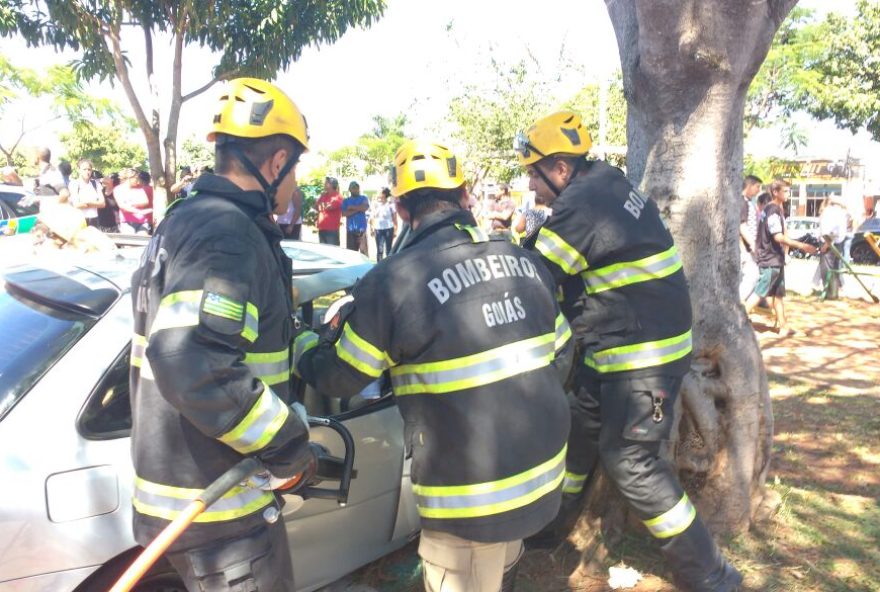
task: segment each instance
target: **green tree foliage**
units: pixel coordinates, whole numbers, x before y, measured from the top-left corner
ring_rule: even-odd
[[[855,133],[864,127],[870,132],[874,140],[880,140],[880,1],[859,0],[854,18],[850,18],[834,13],[829,14],[823,26],[829,37],[828,47],[810,69],[816,77],[816,84],[810,88],[810,96],[806,104],[807,110],[816,118],[833,120],[837,126]]]
[[[507,183],[521,171],[511,148],[515,134],[529,125],[546,110],[547,104],[541,83],[528,68],[525,60],[507,68],[493,60],[492,64],[495,75],[487,85],[470,86],[450,103],[449,119],[453,126],[452,136],[461,144],[465,173],[470,185],[474,185],[488,178]]]
[[[317,221],[317,212],[315,205],[318,198],[323,191],[323,178],[319,181],[315,180],[307,183],[300,183],[299,187],[302,193],[302,210],[303,222],[305,225],[314,226]]]
[[[7,56],[0,54],[0,118],[8,125],[13,122],[18,129],[10,138],[0,138],[0,150],[6,158],[7,164],[13,164],[13,156],[27,134],[56,119],[65,118],[76,128],[87,127],[100,119],[119,115],[118,109],[110,100],[98,98],[86,93],[73,68],[65,65],[54,65],[43,71],[39,71],[13,64]],[[35,114],[32,108],[33,100],[49,98],[49,112],[38,110]]]
[[[324,165],[318,171],[320,178],[327,175],[343,178],[361,178],[369,175],[386,173],[389,169],[393,156],[406,139],[407,119],[405,113],[390,117],[373,115],[374,126],[370,132],[361,136],[355,144],[341,147],[327,154]]]
[[[66,150],[65,159],[73,163],[84,158],[91,160],[96,170],[108,174],[130,167],[140,169],[144,169],[147,160],[145,150],[141,144],[129,140],[126,134],[129,130],[112,125],[92,125],[88,126],[76,126],[72,132],[61,135],[61,140]]]
[[[626,122],[627,106],[623,91],[622,73],[618,71],[612,79],[605,84],[605,103],[606,131],[605,144],[612,146],[625,146],[627,142],[626,135]],[[600,83],[590,83],[563,105],[563,108],[571,109],[581,114],[584,122],[590,133],[594,143],[601,142],[600,129],[600,112],[602,105],[602,101],[600,97],[602,90]]]
[[[765,127],[779,123],[788,124],[790,116],[795,112],[804,109],[810,98],[821,86],[820,76],[812,67],[828,49],[832,39],[826,24],[817,22],[813,11],[795,7],[778,31],[767,57],[750,86],[744,116],[744,129],[746,133],[755,127]]]
[[[214,154],[213,147],[195,136],[191,136],[182,142],[180,158],[178,160],[181,165],[186,165],[193,167],[205,164],[213,167],[214,159]]]
[[[0,11],[0,36],[21,35],[31,46],[50,45],[58,49],[71,48],[81,53],[77,65],[81,77],[116,80],[124,89],[146,141],[152,176],[156,179],[164,178],[166,185],[173,183],[176,166],[177,129],[182,104],[205,91],[219,80],[243,75],[270,78],[293,62],[307,45],[334,42],[350,28],[369,25],[385,11],[385,0],[304,0],[293,2],[282,0],[218,0],[210,2],[190,0],[5,0]],[[201,85],[184,92],[181,73],[185,47],[191,45],[207,48],[218,54],[218,61]],[[150,80],[149,109],[144,107],[131,82],[133,64],[123,46],[123,28],[140,31],[146,49],[143,69],[138,75]],[[157,96],[160,75],[172,89],[165,138],[161,138],[159,105],[151,99]],[[172,38],[171,64],[154,64],[153,36],[164,33]]]

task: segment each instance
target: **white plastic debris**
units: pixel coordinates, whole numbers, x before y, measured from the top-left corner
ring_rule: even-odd
[[[609,567],[609,576],[608,583],[611,589],[615,590],[622,589],[629,589],[635,587],[642,578],[641,574],[636,570],[622,564],[618,566]]]

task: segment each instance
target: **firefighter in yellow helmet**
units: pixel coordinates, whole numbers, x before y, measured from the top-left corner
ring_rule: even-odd
[[[293,102],[277,87],[259,79],[236,79],[223,86],[208,138],[216,143],[216,174],[201,174],[189,196],[175,204],[158,227],[133,278],[132,293],[135,323],[131,355],[132,413],[132,451],[136,479],[133,499],[135,539],[145,546],[182,510],[189,500],[244,457],[256,456],[269,471],[260,479],[233,489],[196,519],[166,554],[190,591],[261,590],[294,591],[291,561],[283,520],[278,520],[281,498],[292,477],[314,469],[316,457],[309,439],[306,411],[293,400],[289,377],[289,347],[295,333],[292,323],[291,262],[280,248],[281,233],[271,214],[285,212],[297,194],[294,167],[309,143],[305,120]]]
[[[738,572],[723,558],[668,462],[660,456],[660,444],[669,437],[673,422],[674,402],[691,359],[691,305],[681,260],[655,203],[639,193],[619,170],[604,162],[585,159],[592,141],[578,114],[564,110],[541,119],[514,139],[515,153],[529,175],[531,189],[552,208],[553,213],[527,246],[537,251],[563,294],[563,311],[574,329],[579,348],[564,491],[563,510],[556,526],[565,527],[599,459],[628,503],[656,539],[682,588],[702,592],[725,592],[737,589],[742,580]]]
[[[424,563],[425,588],[430,592],[493,592],[513,590],[516,564],[522,551],[522,539],[539,531],[557,515],[561,493],[569,412],[559,374],[566,374],[570,366],[570,332],[551,291],[552,279],[536,255],[513,245],[508,239],[487,237],[477,226],[469,211],[460,160],[447,148],[434,142],[408,142],[398,150],[392,164],[392,189],[401,216],[414,229],[401,250],[377,264],[355,287],[352,301],[341,307],[320,335],[305,332],[294,341],[294,370],[318,391],[353,396],[370,383],[387,375],[404,419],[407,449],[412,455],[411,477],[423,528],[419,550]]]

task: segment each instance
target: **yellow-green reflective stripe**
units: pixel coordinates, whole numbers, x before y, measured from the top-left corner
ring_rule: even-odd
[[[441,361],[418,364],[408,364],[395,367],[391,370],[392,384],[395,395],[400,396],[421,393],[442,394],[490,384],[549,365],[554,358],[556,333],[549,333],[464,357]]]
[[[583,273],[583,277],[587,293],[592,294],[633,284],[666,277],[681,269],[682,263],[674,245],[668,250],[640,260],[628,262],[623,262],[597,269],[590,270]]]
[[[174,520],[203,490],[182,488],[154,483],[136,477],[133,504],[137,512],[167,520]],[[274,502],[273,493],[253,488],[236,486],[196,518],[195,522],[213,522],[231,520],[248,515]]]
[[[572,332],[568,323],[564,316],[560,313],[556,318],[555,325],[556,336],[555,345],[555,350],[557,351],[563,348],[572,336]]]
[[[252,343],[258,338],[259,314],[257,307],[250,302],[247,301],[245,317],[245,325],[241,333],[242,337]]]
[[[657,517],[649,520],[643,521],[653,536],[657,538],[665,539],[679,534],[686,530],[694,520],[696,516],[696,510],[685,492],[677,504],[671,509]]]
[[[280,398],[276,396],[265,383],[263,392],[246,416],[230,431],[217,438],[242,454],[247,454],[264,448],[274,437],[289,415],[289,409]]]
[[[309,331],[303,331],[294,341],[292,348],[292,360],[291,372],[300,378],[300,375],[297,369],[297,365],[302,356],[308,351],[316,346],[320,340],[316,333]]]
[[[290,373],[289,360],[289,351],[286,349],[275,352],[253,353],[246,353],[244,361],[254,375],[270,386],[288,381]]]
[[[345,361],[359,371],[369,376],[376,378],[380,377],[383,371],[391,365],[387,355],[355,333],[350,324],[346,323],[341,336],[334,347],[339,358]]]
[[[630,370],[659,366],[684,357],[692,351],[692,333],[689,329],[685,334],[662,340],[617,347],[591,354],[587,353],[584,359],[585,364],[602,373]]]
[[[454,486],[433,486],[413,485],[413,491],[416,496],[419,515],[428,518],[464,518],[493,515],[525,506],[558,488],[563,479],[564,473],[566,446],[552,458],[538,466],[513,476],[496,481],[470,485]]]
[[[473,226],[456,223],[455,226],[458,229],[466,232],[471,236],[472,242],[476,243],[487,242],[489,237],[479,228]]]
[[[135,333],[132,338],[130,354],[130,362],[132,366],[140,368],[141,367],[147,345],[146,337]]]
[[[536,248],[543,256],[556,264],[568,275],[575,275],[589,268],[587,262],[581,253],[575,248],[560,237],[559,235],[543,226],[539,232],[536,241]]]
[[[580,493],[583,489],[588,474],[579,474],[568,471],[566,471],[564,475],[563,486],[563,493]]]
[[[173,293],[165,296],[160,302],[156,315],[150,328],[150,334],[153,335],[162,330],[195,326],[199,325],[199,306],[202,296],[202,290],[191,290]]]

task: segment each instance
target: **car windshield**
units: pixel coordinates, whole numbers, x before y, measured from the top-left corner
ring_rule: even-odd
[[[56,310],[28,300],[9,291],[4,283],[0,280],[0,325],[3,329],[3,336],[0,340],[0,421],[39,379],[95,322],[88,317]]]

